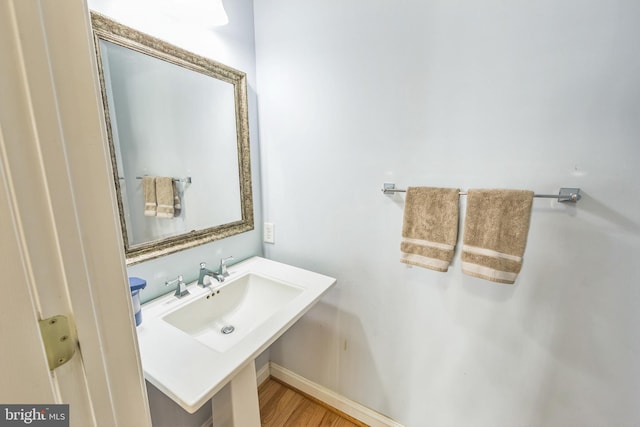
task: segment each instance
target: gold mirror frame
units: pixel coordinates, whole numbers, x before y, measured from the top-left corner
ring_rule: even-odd
[[[123,25],[95,12],[91,12],[94,42],[101,86],[103,104],[114,180],[127,265],[134,264],[252,230],[254,226],[250,155],[247,93],[246,73],[207,58],[195,54]],[[99,40],[104,40],[177,65],[185,68],[233,84],[234,90],[238,157],[240,177],[241,220],[236,221],[161,239],[130,246],[125,220],[119,175],[116,159],[116,150],[114,144],[102,63]]]

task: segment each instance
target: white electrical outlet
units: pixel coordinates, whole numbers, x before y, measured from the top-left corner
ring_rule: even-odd
[[[275,242],[275,227],[273,223],[264,223],[263,238],[264,243],[269,243],[274,244]]]

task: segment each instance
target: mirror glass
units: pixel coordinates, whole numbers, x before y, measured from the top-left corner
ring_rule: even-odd
[[[221,64],[196,55],[124,26],[92,12],[92,21],[103,95],[104,106],[127,261],[131,264],[253,229],[246,89],[246,74]]]

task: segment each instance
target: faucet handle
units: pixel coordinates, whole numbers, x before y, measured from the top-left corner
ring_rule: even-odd
[[[165,282],[165,286],[168,286],[177,283],[183,282],[183,277],[184,276],[180,275],[175,279],[171,280]]]
[[[200,269],[202,269],[206,268],[206,264],[205,262],[201,262],[200,265]]]
[[[173,284],[177,283],[178,285],[175,292],[174,296],[180,298],[190,294],[189,290],[186,289],[186,285],[183,280],[183,276],[179,275],[176,279],[170,280],[165,282],[165,286],[173,285]]]
[[[222,258],[220,261],[220,275],[221,273],[224,277],[228,277],[229,275],[227,268],[226,262],[234,259],[233,256],[228,256],[230,257]]]

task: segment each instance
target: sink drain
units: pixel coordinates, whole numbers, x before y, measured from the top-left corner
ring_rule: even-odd
[[[223,327],[222,326],[221,333],[225,334],[229,334],[235,331],[235,327],[231,325],[227,325]]]

